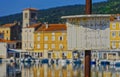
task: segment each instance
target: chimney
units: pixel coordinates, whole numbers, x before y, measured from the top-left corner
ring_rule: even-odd
[[[48,26],[49,28],[48,22],[43,23],[45,24],[47,30]]]
[[[85,9],[86,14],[91,14],[92,12],[92,0],[86,0],[86,11]]]

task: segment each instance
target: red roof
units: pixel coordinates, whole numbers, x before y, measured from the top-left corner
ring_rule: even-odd
[[[27,8],[23,10],[25,10],[36,11],[38,10],[35,8]]]
[[[33,24],[28,27],[25,28],[36,28],[42,25],[40,24],[42,23],[36,23],[34,24]]]
[[[7,40],[1,39],[0,38],[0,42],[11,43],[15,43],[16,41]]]
[[[11,27],[17,25],[14,23],[8,23],[10,24],[5,24],[0,27]]]
[[[66,25],[64,24],[48,24],[48,26],[47,28],[45,24],[41,24],[43,25],[36,31],[62,31],[67,29]]]

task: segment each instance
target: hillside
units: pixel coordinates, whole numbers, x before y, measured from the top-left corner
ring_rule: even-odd
[[[38,17],[38,21],[43,22],[56,23],[60,23],[64,21],[60,19],[61,16],[72,15],[84,14],[85,10],[85,6],[83,5],[69,5],[71,6],[66,6],[51,8],[49,9],[39,10]],[[120,1],[118,0],[110,0],[102,2],[94,3],[92,9],[93,10],[92,13],[95,14],[116,14],[120,13]],[[21,21],[22,23],[22,13],[18,13],[18,14],[9,15],[9,16],[0,17],[0,24],[3,24],[12,22],[17,21]]]

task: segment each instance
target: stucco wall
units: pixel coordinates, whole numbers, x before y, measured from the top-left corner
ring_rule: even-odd
[[[88,49],[109,49],[110,47],[110,31],[109,26],[110,24],[109,17],[94,17],[90,18],[91,17],[87,18],[80,18],[68,19],[67,24],[66,22],[67,26],[67,35],[68,39],[67,37],[68,41],[68,50],[79,49],[83,50]]]
[[[0,57],[3,58],[7,58],[7,49],[6,46],[7,48],[7,43],[4,43],[0,42]]]

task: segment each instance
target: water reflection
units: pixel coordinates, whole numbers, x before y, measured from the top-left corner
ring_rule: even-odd
[[[31,63],[18,63],[20,64],[14,63],[16,64],[12,63],[4,63],[0,64],[0,77],[84,77],[84,65],[82,64],[71,64],[73,63],[69,64],[41,64],[37,63],[39,64]],[[120,67],[117,67],[117,68],[114,66],[98,66],[92,65],[91,68],[91,77],[120,77]]]

